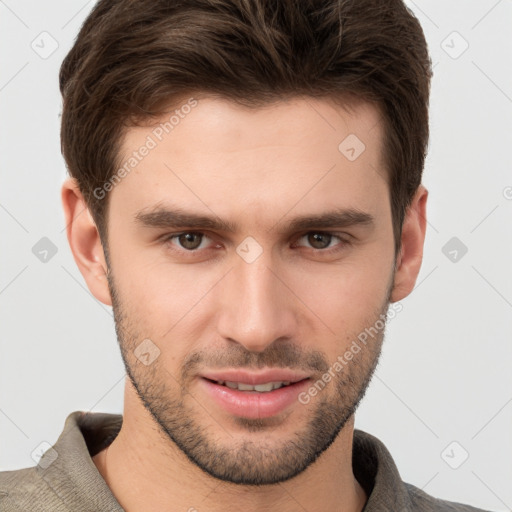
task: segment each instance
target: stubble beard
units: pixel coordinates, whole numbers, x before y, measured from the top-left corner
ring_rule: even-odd
[[[260,368],[266,366],[315,369],[316,380],[332,366],[322,352],[314,351],[305,353],[293,345],[278,341],[268,346],[264,352],[256,353],[247,351],[240,344],[221,356],[208,352],[196,352],[187,355],[179,375],[173,375],[160,364],[163,358],[156,359],[151,365],[145,366],[135,357],[133,351],[146,337],[129,317],[119,296],[111,272],[108,278],[117,335],[126,372],[143,405],[151,415],[156,425],[168,440],[179,448],[191,462],[216,479],[242,485],[270,485],[289,480],[306,470],[335,440],[340,432],[354,414],[367,389],[378,363],[385,329],[381,329],[377,335],[359,351],[335,378],[306,405],[296,404],[290,408],[308,407],[310,414],[305,425],[297,427],[287,439],[277,442],[271,431],[281,422],[274,417],[261,419],[233,417],[233,421],[237,426],[237,436],[223,441],[219,439],[228,435],[230,424],[226,428],[211,420],[209,426],[201,422],[209,406],[200,397],[191,395],[187,385],[200,368],[209,367],[213,360],[220,367]],[[374,313],[361,331],[385,317],[391,293],[388,289],[387,298],[380,310]],[[347,349],[344,341],[340,355]]]

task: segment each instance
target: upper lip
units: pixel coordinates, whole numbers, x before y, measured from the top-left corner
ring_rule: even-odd
[[[201,374],[201,377],[215,381],[224,381],[242,383],[252,385],[256,385],[271,382],[288,382],[295,383],[310,377],[308,375],[298,370],[286,369],[280,369],[276,368],[258,372],[250,372],[239,369],[232,369],[220,371],[208,371]]]

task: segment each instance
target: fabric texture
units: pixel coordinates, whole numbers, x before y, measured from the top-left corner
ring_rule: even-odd
[[[36,467],[0,472],[0,512],[124,512],[94,464],[92,457],[111,443],[117,435],[122,425],[122,415],[105,413],[88,413],[76,411],[66,417],[64,428],[56,443],[44,453]],[[362,512],[486,512],[479,509],[458,503],[444,501],[434,498],[412,485],[403,482],[388,450],[378,438],[355,428],[353,446],[353,470],[356,478],[366,492],[368,499]]]

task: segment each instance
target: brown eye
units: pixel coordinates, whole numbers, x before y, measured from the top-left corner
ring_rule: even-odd
[[[184,233],[176,237],[178,238],[179,243],[184,249],[191,250],[195,250],[200,246],[202,241],[203,235],[198,233]]]
[[[307,236],[308,243],[315,249],[323,249],[328,248],[332,240],[332,235],[325,233],[309,233]]]
[[[318,255],[330,255],[344,250],[351,246],[351,242],[348,235],[319,231],[312,231],[302,235],[294,245],[307,248],[315,254]]]

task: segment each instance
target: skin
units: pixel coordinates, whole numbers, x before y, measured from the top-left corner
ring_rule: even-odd
[[[382,159],[382,130],[378,108],[368,103],[352,103],[349,111],[327,99],[298,98],[251,110],[219,97],[199,96],[197,106],[110,192],[108,254],[107,259],[95,225],[74,179],[67,179],[62,188],[62,200],[68,225],[67,236],[76,262],[95,298],[113,307],[117,334],[127,372],[123,423],[119,436],[92,460],[125,511],[266,511],[361,511],[368,497],[353,475],[351,460],[355,410],[377,363],[383,339],[382,329],[309,404],[296,403],[271,418],[249,419],[231,415],[212,402],[200,386],[198,374],[207,369],[286,367],[307,370],[314,383],[348,348],[362,330],[375,324],[390,302],[400,301],[412,291],[421,265],[425,234],[427,189],[420,185],[408,210],[402,230],[402,253],[395,259],[389,191]],[[150,212],[155,205],[175,207],[237,224],[235,232],[194,228],[202,237],[163,239],[163,235],[192,231],[187,224],[177,228],[142,226],[135,218],[138,212]],[[311,217],[336,209],[352,208],[373,216],[373,224],[290,232],[286,225],[297,216]],[[123,140],[123,158],[142,145],[155,126],[130,127]],[[337,148],[348,134],[356,134],[367,149],[351,162]],[[146,367],[132,352],[147,337],[161,350],[159,356]],[[248,235],[254,238],[262,249],[260,257],[248,264],[235,250]],[[317,239],[313,235],[319,231],[333,233]]]

